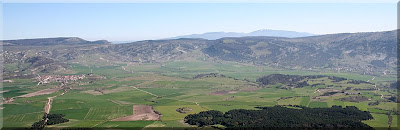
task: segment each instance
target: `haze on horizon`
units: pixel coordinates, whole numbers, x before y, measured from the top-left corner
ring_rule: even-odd
[[[106,3],[101,4],[95,3],[54,3],[50,4],[36,3],[3,3],[3,39],[7,40],[12,39],[42,38],[49,37],[78,37],[90,40],[96,40],[103,39],[111,41],[121,41],[138,40],[159,39],[192,34],[199,34],[209,32],[249,32],[264,29],[282,30],[313,33],[314,34],[325,34],[355,32],[364,32],[387,31],[396,29],[396,4],[392,3],[297,3],[179,3]]]

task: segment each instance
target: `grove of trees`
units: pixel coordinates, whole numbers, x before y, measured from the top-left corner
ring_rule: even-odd
[[[204,111],[197,114],[191,114],[185,117],[185,122],[192,125],[202,126],[213,125],[218,124],[223,125],[229,128],[261,128],[265,129],[284,128],[316,128],[320,129],[329,128],[352,128],[373,129],[360,121],[365,120],[373,119],[372,115],[369,112],[360,110],[356,107],[352,106],[348,106],[344,108],[340,106],[333,106],[330,108],[310,108],[296,105],[295,107],[300,108],[298,109],[288,108],[283,106],[265,107],[257,107],[261,110],[253,110],[237,109],[231,110],[225,113],[216,110]]]

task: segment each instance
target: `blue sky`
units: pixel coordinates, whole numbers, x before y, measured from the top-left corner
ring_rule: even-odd
[[[4,39],[16,39],[50,37],[79,37],[90,40],[96,40],[103,39],[113,41],[136,40],[157,39],[189,34],[195,34],[209,32],[248,32],[263,29],[285,30],[323,34],[351,32],[387,31],[396,29],[396,3],[321,3],[317,4],[309,3],[196,3],[123,3],[119,4],[113,3],[105,3],[101,4],[95,3],[55,3],[51,4],[35,3],[3,3],[3,35]]]

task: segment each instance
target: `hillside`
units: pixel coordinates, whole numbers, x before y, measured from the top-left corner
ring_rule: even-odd
[[[396,58],[396,31],[390,31],[386,32],[360,33],[334,34],[308,37],[298,38],[285,38],[263,37],[224,38],[216,40],[215,43],[202,51],[211,57],[225,60],[252,63],[254,64],[281,67],[291,69],[301,68],[308,69],[318,69],[357,72],[363,71],[367,73],[371,72],[388,73],[384,71],[395,70]]]
[[[119,62],[123,63],[127,62],[134,63],[161,63],[179,60],[188,61],[195,59],[203,59],[212,62],[228,61],[283,69],[294,70],[328,71],[343,72],[350,72],[373,75],[378,75],[395,74],[396,63],[397,59],[396,40],[396,31],[388,31],[386,32],[350,33],[324,35],[298,38],[266,37],[251,37],[223,38],[215,40],[195,39],[157,40],[140,41],[136,42],[121,44],[110,44],[106,41],[95,41],[91,42],[78,38],[50,38],[40,39],[10,40],[4,41],[4,50],[3,54],[5,62],[5,72],[23,71],[29,69],[35,70],[38,66],[38,63],[34,63],[27,60],[34,58],[41,60],[47,60],[43,65],[48,63],[49,68],[60,68],[55,70],[66,68],[60,63],[66,63],[89,62],[91,60],[100,60],[117,63]],[[57,63],[57,67],[51,66],[51,63]],[[10,67],[17,64],[18,68]]]
[[[9,46],[39,46],[58,45],[68,45],[87,44],[107,44],[111,43],[105,40],[91,41],[87,41],[83,39],[76,37],[61,37],[59,38],[47,38],[29,39],[11,40],[7,40],[1,41],[2,45]]]

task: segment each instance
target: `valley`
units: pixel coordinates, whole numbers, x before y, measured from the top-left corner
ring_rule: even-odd
[[[356,106],[359,110],[370,112],[373,118],[361,122],[374,128],[388,127],[388,122],[398,122],[398,112],[396,74],[396,49],[390,48],[397,45],[390,36],[395,31],[372,33],[326,35],[301,38],[250,37],[232,38],[224,38],[216,40],[190,39],[146,41],[114,45],[104,42],[89,42],[75,39],[71,44],[60,43],[55,45],[41,41],[28,43],[38,45],[26,46],[22,43],[7,41],[3,52],[4,62],[1,113],[5,128],[25,127],[29,128],[33,123],[42,119],[43,113],[64,115],[68,122],[45,126],[49,128],[81,127],[90,128],[132,128],[149,129],[153,127],[166,127],[173,128],[198,126],[185,124],[185,116],[211,110],[226,112],[236,109],[257,110],[257,107],[289,106],[298,105],[311,108],[329,108],[333,106]],[[43,109],[50,100],[51,106],[48,112]],[[396,123],[391,123],[391,127],[398,127]],[[367,37],[366,40],[359,40],[360,37]],[[374,45],[379,42],[384,45]]]

